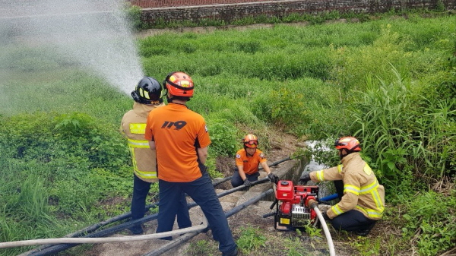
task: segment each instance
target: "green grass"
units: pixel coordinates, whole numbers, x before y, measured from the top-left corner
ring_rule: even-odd
[[[396,204],[410,198],[405,208],[411,218],[431,218],[431,213],[420,214],[419,201],[435,207],[443,199],[432,194],[427,198],[428,188],[436,181],[453,178],[456,173],[455,149],[456,61],[453,55],[456,50],[456,20],[454,16],[426,18],[411,14],[408,19],[387,16],[370,22],[319,24],[315,25],[277,24],[271,28],[262,28],[243,30],[218,30],[206,33],[169,33],[137,40],[145,74],[161,80],[171,71],[180,70],[191,75],[195,83],[195,96],[189,103],[190,108],[206,117],[212,141],[208,163],[212,175],[216,176],[215,158],[222,155],[231,157],[241,145],[240,140],[246,132],[259,134],[262,147],[266,152],[271,149],[268,129],[276,129],[301,137],[320,140],[333,139],[341,135],[357,135],[362,142],[364,154],[374,168],[382,184],[386,185],[387,201]],[[0,181],[4,184],[0,189],[2,210],[0,216],[0,237],[3,241],[60,236],[110,216],[127,211],[132,186],[130,161],[125,141],[118,132],[121,118],[132,105],[131,98],[117,91],[105,81],[77,68],[74,64],[56,55],[45,46],[28,47],[19,45],[1,45],[0,50],[0,150]],[[443,215],[414,227],[409,223],[398,221],[409,233],[419,229],[424,238],[411,245],[422,255],[445,251],[454,239],[454,233],[436,224],[446,222]],[[356,246],[365,254],[386,250],[375,241],[371,243],[360,241]],[[124,203],[100,209],[100,203],[115,197],[124,198]],[[15,248],[2,251],[3,255],[16,255],[28,248]],[[257,248],[255,239],[247,239],[245,249]],[[432,232],[442,239],[432,245],[424,241],[434,238]],[[398,250],[399,245],[392,243],[386,253]],[[423,198],[412,200],[417,190],[424,194]],[[299,246],[295,246],[289,255],[298,255]],[[443,207],[454,208],[454,199]],[[196,245],[195,251],[203,250],[204,245]]]

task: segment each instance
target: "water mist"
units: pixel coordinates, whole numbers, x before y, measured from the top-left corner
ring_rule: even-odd
[[[10,0],[0,1],[0,43],[4,46],[10,45],[10,49],[19,42],[26,43],[29,47],[35,45],[45,45],[49,48],[54,49],[56,54],[78,65],[78,67],[94,75],[107,82],[110,86],[128,95],[143,76],[143,72],[130,26],[123,8],[124,1],[120,0],[39,0],[35,1],[29,0],[22,1]],[[0,64],[0,76],[8,76],[6,72],[1,70],[2,66]],[[8,61],[7,57],[2,58],[0,53],[0,61]],[[7,96],[3,95],[2,100]]]

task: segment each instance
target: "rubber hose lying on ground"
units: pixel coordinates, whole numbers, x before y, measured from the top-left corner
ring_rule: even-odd
[[[146,240],[171,236],[200,231],[208,228],[208,224],[207,219],[203,215],[203,223],[199,225],[167,232],[157,233],[144,235],[132,236],[115,237],[93,238],[58,238],[44,239],[26,240],[0,243],[0,248],[4,248],[22,246],[26,246],[46,244],[72,243],[96,243],[119,242],[125,242]]]
[[[194,233],[189,233],[185,235],[180,237],[171,243],[169,243],[155,250],[143,255],[144,256],[157,256],[162,254],[180,244],[189,240],[203,231],[199,231]],[[233,208],[225,213],[225,215],[227,218],[246,208],[248,206],[257,202],[266,196],[272,193],[273,191],[274,190],[270,189],[266,191],[255,197],[254,197],[247,201]]]
[[[316,201],[312,200],[309,203],[310,207],[312,207],[315,211],[321,224],[325,234],[327,240],[330,253],[330,256],[335,256],[335,251],[334,246],[331,235],[329,231],[328,227],[325,220],[322,215],[321,211],[318,209],[318,205]]]
[[[51,244],[51,246],[45,248],[41,248],[41,250],[35,250],[27,252],[20,255],[34,255],[36,256],[47,255],[68,249],[82,243],[90,243],[87,241],[96,241],[90,239],[104,239],[99,237],[111,234],[125,229],[133,225],[153,220],[157,218],[159,214],[152,214],[137,220],[124,223],[114,227],[94,233],[89,234],[83,238],[56,238],[59,239],[66,239],[73,242],[50,243],[50,242],[34,244],[34,245],[43,244],[47,245]],[[244,189],[246,187],[243,185],[223,192],[217,195],[218,198],[222,197],[228,194]],[[264,178],[257,181],[252,182],[252,186],[270,181],[268,178]],[[73,239],[86,239],[85,242],[77,242]],[[190,208],[196,206],[196,203],[192,203],[187,206]],[[16,243],[15,247],[19,246],[26,246]],[[50,239],[37,239],[42,241],[47,240],[52,240]],[[7,242],[9,243],[22,242],[20,241],[14,241],[12,242]],[[92,242],[95,243],[104,243],[102,242]],[[15,246],[7,246],[9,247],[13,247]],[[0,247],[2,244],[0,242]]]

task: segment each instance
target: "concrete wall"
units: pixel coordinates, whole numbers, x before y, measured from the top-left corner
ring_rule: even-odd
[[[227,22],[247,17],[253,17],[261,15],[265,15],[269,17],[283,17],[293,13],[304,14],[314,14],[338,10],[341,13],[351,12],[358,13],[380,13],[389,11],[393,9],[399,10],[410,9],[435,9],[438,3],[443,3],[447,10],[453,10],[456,6],[456,0],[353,0],[276,0],[274,1],[253,2],[224,4],[202,5],[171,7],[151,8],[142,9],[141,18],[143,22],[153,25],[160,21],[170,22],[175,21],[190,21],[197,22],[204,19],[208,19],[223,20]],[[138,4],[142,3],[145,7],[147,0],[137,0]],[[211,1],[217,0],[193,0],[198,2]],[[223,1],[230,1],[228,0],[218,0],[218,2]],[[243,0],[230,0],[239,2]],[[188,0],[187,3],[193,2]],[[161,1],[166,3],[166,0]]]

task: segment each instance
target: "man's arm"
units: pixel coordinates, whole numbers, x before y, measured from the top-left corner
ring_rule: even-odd
[[[271,172],[271,171],[267,163],[267,161],[263,162],[260,163],[260,164],[266,172],[268,174],[272,173]]]
[[[149,141],[149,143],[150,149],[155,150],[156,149],[155,144],[155,142],[153,141]]]
[[[246,180],[247,178],[245,172],[243,170],[243,165],[239,165],[241,166],[236,166],[238,167],[238,171],[239,175],[240,176],[242,180]]]
[[[205,163],[207,159],[208,153],[208,147],[203,147],[205,148],[198,148],[197,151],[199,159],[202,164],[206,164]],[[154,147],[155,149],[155,145],[154,143]],[[152,146],[151,147],[152,149]]]

